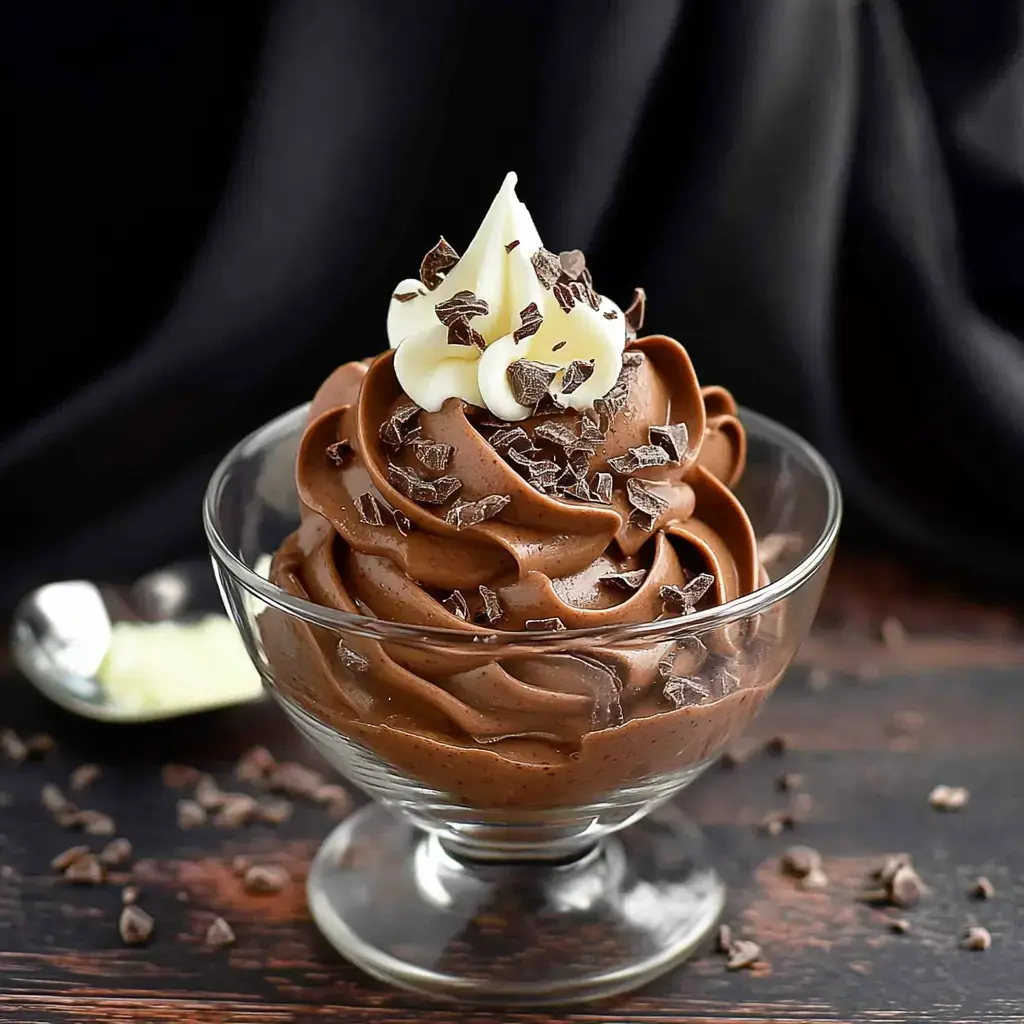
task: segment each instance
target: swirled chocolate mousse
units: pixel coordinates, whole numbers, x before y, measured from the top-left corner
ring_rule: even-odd
[[[676,619],[751,592],[762,580],[753,530],[731,488],[744,469],[745,437],[731,396],[721,388],[702,389],[682,345],[659,335],[640,337],[645,299],[640,288],[625,311],[596,292],[583,253],[546,251],[509,175],[463,257],[443,239],[424,256],[419,278],[401,281],[392,296],[387,322],[390,350],[371,360],[343,365],[324,382],[313,400],[295,468],[303,522],[275,556],[271,580],[289,592],[327,607],[395,623],[460,631],[466,642],[420,644],[317,629],[270,610],[261,617],[265,646],[281,688],[308,711],[411,776],[477,807],[573,806],[652,775],[703,764],[758,709],[778,671],[751,653],[747,627],[626,646],[590,640],[555,649],[521,635]]]

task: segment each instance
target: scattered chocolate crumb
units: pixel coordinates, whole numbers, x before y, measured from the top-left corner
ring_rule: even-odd
[[[966,928],[960,942],[961,948],[973,951],[987,951],[992,946],[992,940],[990,932],[982,926],[973,925]]]
[[[253,782],[260,782],[265,780],[276,765],[276,760],[270,751],[264,746],[254,746],[247,750],[236,763],[234,770],[234,777],[240,781]]]
[[[323,777],[321,773],[295,762],[283,762],[277,766],[272,775],[270,782],[273,789],[295,796],[311,798],[315,792],[323,783]]]
[[[911,923],[907,919],[901,918],[889,919],[887,923],[891,932],[895,934],[908,934],[912,929]]]
[[[191,766],[176,764],[168,764],[163,767],[161,774],[162,783],[165,787],[177,789],[195,785],[201,779],[199,770]]]
[[[41,790],[41,801],[45,809],[53,815],[70,810],[74,810],[74,807],[57,786],[51,783],[46,783]]]
[[[237,855],[232,859],[231,868],[232,872],[235,876],[242,877],[251,865],[249,858],[243,855]]]
[[[291,880],[289,873],[282,865],[253,865],[246,870],[243,881],[247,891],[256,894],[272,894],[279,893]]]
[[[70,827],[82,827],[87,834],[95,836],[109,836],[114,834],[116,830],[116,825],[112,817],[97,810],[86,809],[80,811],[74,816],[74,820],[69,822]]]
[[[17,763],[23,763],[28,756],[28,747],[12,729],[4,728],[0,733],[0,749],[7,759]]]
[[[911,710],[902,710],[893,713],[889,723],[891,731],[898,734],[910,734],[918,732],[923,726],[925,721],[924,716],[919,712]]]
[[[410,301],[418,296],[420,293],[416,291],[410,291],[406,292],[397,292],[393,293],[392,298],[397,301],[403,303]]]
[[[660,598],[667,607],[684,615],[690,614],[695,610],[696,606],[714,583],[714,575],[707,573],[700,573],[682,587],[671,585],[662,585],[659,591]]]
[[[289,820],[293,812],[293,804],[287,799],[280,797],[263,797],[258,802],[255,814],[260,820],[270,824],[279,825]]]
[[[123,865],[132,857],[133,849],[129,839],[119,837],[108,842],[98,856],[101,863],[109,867],[117,867]]]
[[[897,648],[905,645],[907,638],[905,628],[900,620],[892,615],[884,618],[880,626],[880,635],[885,646],[891,649]]]
[[[772,756],[781,756],[788,748],[788,742],[785,736],[778,735],[768,739],[765,743],[764,749],[766,753]]]
[[[600,472],[595,475],[591,485],[591,491],[595,500],[603,504],[611,504],[613,485],[612,475],[604,472]]]
[[[520,311],[521,326],[513,331],[513,337],[516,344],[521,341],[536,334],[542,325],[543,318],[536,303],[532,301]]]
[[[891,902],[898,906],[904,907],[911,906],[917,903],[924,891],[923,883],[911,865],[907,864],[897,868],[888,886],[888,891]]]
[[[467,621],[470,616],[468,604],[464,596],[460,590],[456,589],[446,598],[441,603],[446,610],[457,618],[463,621]]]
[[[817,850],[807,846],[798,845],[788,848],[781,858],[781,866],[785,872],[798,878],[802,878],[808,875],[813,871],[820,869],[822,865],[822,859],[820,854]]]
[[[24,742],[28,758],[42,759],[56,747],[56,742],[50,734],[46,733],[39,733],[29,736]]]
[[[599,577],[599,582],[611,584],[623,590],[635,591],[641,586],[647,574],[647,570],[643,569],[629,571],[608,573]]]
[[[196,800],[182,799],[177,802],[177,822],[180,829],[187,830],[201,826],[207,822],[207,811]]]
[[[445,516],[445,522],[458,530],[477,525],[497,515],[511,500],[511,496],[494,494],[473,502],[458,501],[448,511]]]
[[[79,765],[71,774],[69,782],[70,788],[74,791],[83,791],[101,776],[101,770],[98,765],[90,763]]]
[[[574,360],[569,363],[563,373],[561,389],[561,394],[572,394],[593,375],[595,368],[595,360],[590,360]]]
[[[798,880],[798,888],[808,891],[820,891],[828,888],[831,883],[826,873],[820,868],[816,868]]]
[[[385,509],[376,496],[371,492],[364,492],[356,497],[355,502],[358,515],[361,522],[366,525],[381,527],[384,523]]]
[[[668,455],[671,461],[680,462],[685,458],[689,445],[688,426],[684,423],[651,426],[648,431],[650,444],[662,447]]]
[[[121,893],[122,905],[127,906],[137,902],[139,895],[139,887],[131,885],[124,888]]]
[[[567,341],[563,340],[558,342],[552,346],[552,353],[559,351],[567,345]]]
[[[543,288],[550,290],[558,280],[561,275],[562,271],[559,259],[555,254],[542,247],[533,254],[530,259],[538,280]]]
[[[988,878],[984,876],[979,876],[974,882],[970,891],[971,898],[983,900],[991,899],[995,894],[995,888]]]
[[[99,885],[105,881],[105,869],[96,856],[90,853],[72,859],[64,871],[63,877],[68,881],[77,884]]]
[[[505,245],[505,249],[508,254],[521,244],[519,239],[515,239]]]
[[[567,628],[559,617],[549,617],[548,618],[532,619],[525,620],[525,629],[528,631],[562,631]]]
[[[751,967],[761,959],[761,948],[758,944],[748,940],[734,940],[729,951],[729,958],[726,965],[727,970],[737,970]]]
[[[347,439],[343,439],[326,446],[325,452],[328,458],[333,464],[338,466],[342,465],[351,454],[353,450],[350,443]]]
[[[452,445],[430,441],[420,441],[413,445],[414,456],[429,470],[433,472],[441,472],[446,469],[455,450]]]
[[[635,338],[643,326],[646,306],[646,294],[643,288],[638,287],[634,289],[631,305],[624,312],[627,337]]]
[[[89,854],[90,852],[89,847],[84,845],[76,845],[64,850],[53,858],[50,863],[50,867],[56,871],[63,872],[74,862]]]
[[[777,837],[784,831],[794,826],[794,819],[788,811],[772,810],[763,815],[758,824],[759,830],[770,836]]]
[[[717,951],[721,953],[727,953],[731,951],[734,941],[732,931],[729,925],[725,924],[721,924],[718,929],[716,947]]]
[[[449,243],[441,236],[438,243],[426,253],[421,263],[420,272],[420,280],[429,290],[433,290],[444,280],[446,273],[454,267],[459,261],[459,255]]]
[[[238,793],[225,793],[223,803],[213,820],[213,826],[223,828],[237,828],[243,826],[256,815],[258,808],[257,800],[248,794]]]
[[[204,774],[199,778],[194,791],[194,798],[196,803],[205,810],[209,811],[218,809],[223,804],[225,796],[214,778],[208,774]]]
[[[500,600],[496,592],[486,586],[481,584],[478,588],[483,604],[483,612],[484,616],[489,623],[493,624],[500,621],[504,613]]]
[[[969,800],[970,794],[966,788],[953,786],[938,785],[931,792],[928,799],[929,804],[935,809],[946,812],[958,811],[964,807]]]
[[[911,858],[909,854],[904,853],[888,854],[882,863],[872,871],[872,876],[884,886],[888,887],[899,868],[911,865]]]
[[[132,903],[124,906],[119,919],[119,930],[123,943],[128,946],[144,945],[150,938],[154,929],[154,918],[135,904]]]
[[[776,780],[776,789],[783,792],[799,790],[802,786],[805,778],[802,773],[785,773]]]
[[[216,917],[209,926],[206,932],[205,940],[208,946],[221,947],[233,944],[236,940],[235,933],[229,924],[221,917]]]
[[[514,400],[522,406],[535,406],[547,392],[560,367],[523,358],[510,362],[506,374]]]
[[[362,673],[368,671],[370,667],[369,661],[363,656],[354,650],[343,640],[339,639],[337,643],[336,648],[339,660],[343,666],[349,671]]]

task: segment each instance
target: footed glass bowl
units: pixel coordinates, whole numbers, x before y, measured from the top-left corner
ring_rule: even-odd
[[[724,905],[724,886],[705,853],[701,835],[669,800],[706,768],[759,710],[809,630],[825,582],[840,522],[840,490],[827,462],[798,436],[760,415],[742,411],[749,444],[747,468],[736,490],[759,539],[765,586],[727,605],[653,623],[558,632],[496,633],[491,637],[394,623],[317,606],[273,585],[265,578],[267,559],[300,521],[293,469],[307,411],[301,407],[265,425],[240,443],[216,469],[206,496],[203,518],[223,598],[268,689],[320,753],[373,801],[328,835],[309,872],[308,896],[312,914],[327,938],[348,959],[386,982],[433,995],[510,1005],[548,1004],[606,997],[639,986],[687,957],[712,930]],[[346,673],[361,671],[363,692],[372,687],[372,661],[356,652],[404,663],[456,696],[475,680],[509,676],[529,682],[531,698],[577,714],[582,693],[589,709],[576,743],[559,745],[524,736],[461,738],[414,726],[377,708],[365,712],[344,696]],[[472,695],[476,703],[514,699],[498,690]]]

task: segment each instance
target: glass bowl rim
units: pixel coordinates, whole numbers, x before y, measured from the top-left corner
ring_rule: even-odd
[[[683,629],[689,635],[704,633],[759,614],[791,595],[821,566],[833,548],[842,520],[842,498],[839,482],[825,458],[800,435],[768,417],[741,406],[738,413],[743,424],[772,443],[797,452],[814,467],[826,487],[827,507],[824,527],[808,553],[796,566],[764,587],[726,603],[702,611],[651,622],[594,626],[570,630],[532,631],[475,631],[398,623],[329,608],[295,596],[262,577],[233,552],[218,530],[216,504],[232,468],[241,458],[263,447],[268,435],[291,431],[305,421],[309,403],[296,407],[261,425],[236,444],[219,463],[210,478],[203,501],[203,523],[213,559],[242,589],[272,607],[314,625],[375,640],[392,640],[420,647],[477,645],[486,637],[489,651],[499,646],[564,647],[579,641],[600,641],[603,645],[669,638]]]

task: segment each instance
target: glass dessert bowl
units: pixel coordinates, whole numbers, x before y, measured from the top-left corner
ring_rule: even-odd
[[[638,986],[687,956],[716,923],[725,894],[696,830],[667,801],[703,771],[755,714],[785,670],[816,612],[841,517],[839,490],[826,462],[794,434],[754,413],[740,413],[727,390],[700,386],[685,348],[665,335],[640,337],[646,297],[639,288],[625,311],[596,292],[583,253],[546,251],[509,175],[462,258],[443,238],[392,295],[387,320],[388,351],[372,359],[339,366],[310,402],[249,435],[219,466],[208,489],[204,519],[222,595],[269,690],[326,759],[374,800],[330,835],[312,865],[307,891],[315,920],[340,952],[379,978],[427,993],[512,1005],[595,999]]]

